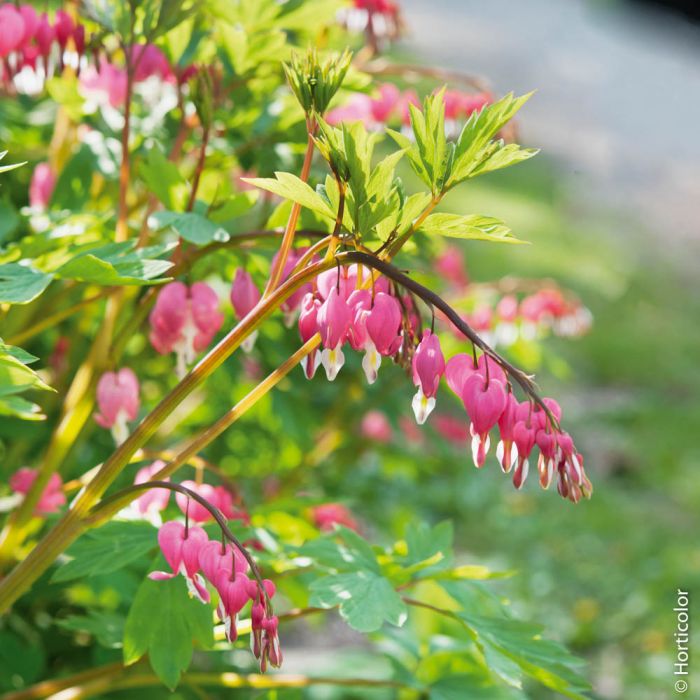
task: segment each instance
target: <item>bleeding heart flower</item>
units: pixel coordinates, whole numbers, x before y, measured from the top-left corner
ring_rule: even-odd
[[[303,297],[298,325],[301,338],[304,343],[311,339],[318,331],[317,315],[322,302],[315,298],[313,294],[309,292]],[[320,355],[315,348],[302,362],[305,376],[309,379],[313,378],[315,372],[321,361]]]
[[[224,486],[215,486],[205,483],[197,483],[187,479],[180,484],[196,493],[221,511],[228,520],[239,516],[233,506],[233,498],[230,492]],[[209,510],[196,501],[181,493],[176,493],[175,499],[180,510],[195,522],[202,523],[211,521],[213,517]]]
[[[472,450],[474,462],[477,467],[483,467],[490,444],[489,432],[497,423],[506,406],[507,396],[505,386],[499,379],[488,379],[477,371],[470,375],[464,383],[461,396],[467,412],[471,420]]]
[[[158,543],[167,562],[172,569],[172,573],[161,571],[151,572],[148,577],[154,580],[166,580],[182,574],[186,581],[189,592],[203,603],[208,603],[210,599],[209,593],[199,572],[199,552],[209,541],[206,533],[202,528],[195,526],[186,527],[182,522],[170,521],[161,526],[158,533]]]
[[[352,314],[346,298],[333,287],[319,309],[317,316],[318,329],[321,334],[324,349],[321,354],[321,361],[324,366],[329,381],[334,380],[344,363],[344,356],[341,349],[341,345],[345,342],[352,318]]]
[[[374,296],[369,309],[361,312],[364,316],[364,324],[366,331],[366,336],[364,347],[366,352],[363,361],[363,368],[369,384],[376,382],[378,370],[381,364],[381,356],[392,356],[398,351],[402,341],[400,333],[401,329],[402,313],[400,305],[396,298],[384,292],[379,292]]]
[[[419,388],[413,399],[412,405],[418,424],[423,424],[434,408],[436,402],[435,398],[441,377],[445,372],[446,365],[440,346],[439,338],[429,330],[425,330],[422,338],[414,354],[412,364],[414,384]]]
[[[513,474],[513,483],[516,489],[522,488],[528,475],[529,467],[529,457],[535,444],[536,431],[523,420],[519,420],[513,428],[513,442],[517,452],[517,464]]]
[[[197,353],[205,349],[222,326],[225,317],[219,311],[219,300],[213,289],[204,282],[196,282],[189,288],[181,282],[174,282],[164,286],[161,290],[149,318],[151,326],[150,341],[158,353],[165,354],[175,351],[177,358],[177,373],[181,378],[186,373],[188,365],[194,362]]]
[[[41,516],[57,512],[66,502],[66,497],[63,491],[63,484],[59,475],[54,472],[50,477],[34,509],[34,515]],[[17,494],[26,495],[29,491],[39,474],[38,470],[24,467],[20,469],[11,476],[9,480],[10,489]]]
[[[96,401],[100,412],[94,415],[94,419],[101,427],[110,429],[117,445],[122,444],[129,434],[127,422],[137,419],[140,404],[139,399],[139,383],[133,371],[127,367],[115,372],[106,372],[100,379],[97,386]]]
[[[163,488],[152,488],[137,499],[134,504],[138,512],[152,522],[158,522],[160,519],[160,514],[168,505],[170,498],[170,490]],[[165,462],[158,460],[149,465],[144,467],[137,471],[133,484],[141,484],[149,481],[165,466]],[[161,480],[169,482],[169,477]]]
[[[500,435],[500,440],[497,446],[497,457],[504,473],[508,473],[516,462],[518,454],[517,448],[514,444],[513,439],[513,432],[518,416],[517,416],[519,404],[513,393],[511,392],[507,394],[506,407],[498,420],[498,424]]]
[[[233,282],[230,297],[235,314],[238,319],[242,319],[252,311],[261,299],[261,293],[255,285],[249,273],[241,267],[236,272]],[[251,351],[259,332],[256,330],[247,337],[243,342],[241,346],[246,353]]]

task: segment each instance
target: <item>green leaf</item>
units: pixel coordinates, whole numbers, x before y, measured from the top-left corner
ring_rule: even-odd
[[[91,610],[85,615],[72,615],[57,621],[57,625],[63,629],[90,634],[95,637],[98,643],[104,647],[110,649],[121,648],[124,632],[125,621],[122,615],[106,611],[96,610]]]
[[[156,280],[174,265],[171,261],[156,259],[149,259],[149,255],[162,253],[166,248],[158,247],[134,249],[135,241],[120,243],[113,243],[97,247],[91,247],[78,254],[55,271],[56,276],[65,279],[73,279],[84,282],[107,286],[128,285],[143,285],[159,283],[164,279]]]
[[[38,374],[25,365],[33,362],[36,358],[21,349],[6,345],[0,341],[0,415],[16,417],[25,420],[41,420],[45,418],[39,406],[18,395],[27,390],[53,390],[41,380]]]
[[[354,630],[365,633],[376,631],[386,621],[397,626],[402,626],[407,618],[407,610],[406,605],[387,579],[373,571],[362,570],[353,572],[328,576],[312,582],[310,586],[311,596],[309,604],[316,607],[329,608],[340,606],[340,614]]]
[[[405,537],[407,548],[406,562],[411,565],[428,559],[437,553],[443,554],[443,563],[448,566],[452,558],[453,536],[454,538],[453,526],[450,521],[444,521],[431,528],[428,524],[422,521],[413,521],[407,525]]]
[[[153,214],[149,219],[149,228],[158,229],[170,227],[180,236],[189,242],[199,245],[204,245],[216,241],[224,242],[229,240],[230,236],[227,231],[205,217],[193,212],[179,213],[171,211],[161,211]]]
[[[90,190],[94,174],[98,171],[96,155],[85,143],[68,162],[59,175],[56,184],[51,200],[51,205],[74,211],[80,210],[90,197]]]
[[[381,570],[374,552],[369,544],[359,535],[350,529],[340,526],[336,526],[336,530],[330,534],[322,536],[308,542],[298,549],[299,554],[313,559],[322,567],[335,571],[355,571],[359,569],[366,569],[378,574]]]
[[[457,613],[476,634],[478,642],[486,649],[490,647],[492,651],[501,654],[519,666],[523,672],[547,687],[568,697],[578,699],[585,697],[581,694],[590,687],[584,678],[572,669],[581,666],[583,662],[569,653],[561,644],[541,637],[541,627],[512,619],[477,616],[471,614]]]
[[[470,177],[518,162],[535,154],[537,150],[529,149],[520,150],[517,145],[504,146],[502,141],[489,143],[527,101],[532,93],[516,98],[510,93],[498,101],[472,114],[465,124],[456,144],[451,174],[446,183],[447,189]],[[494,156],[493,167],[487,167],[487,161]]]
[[[335,219],[335,213],[330,208],[322,196],[295,175],[284,172],[275,172],[276,179],[270,178],[242,178],[247,182],[255,186],[297,203],[325,217]]]
[[[0,173],[7,172],[14,169],[18,168],[26,164],[26,160],[25,162],[18,163],[6,165],[0,165]],[[0,161],[7,155],[7,151],[0,151]]]
[[[83,117],[83,107],[85,100],[78,90],[78,79],[72,74],[59,77],[52,77],[46,80],[45,84],[47,91],[53,100],[58,104],[64,107],[67,113],[75,122],[79,122]]]
[[[419,227],[419,231],[429,235],[440,235],[465,239],[507,243],[526,243],[513,236],[511,230],[501,221],[495,218],[477,215],[462,215],[446,213],[435,213],[428,216]]]
[[[48,286],[52,280],[53,276],[36,270],[28,265],[17,263],[0,264],[0,303],[21,304],[29,303],[42,293]]]
[[[143,179],[150,190],[163,204],[168,210],[181,210],[185,208],[189,195],[189,187],[186,180],[180,173],[176,165],[167,159],[157,146],[153,146],[149,151],[145,160],[139,165],[139,176]]]
[[[178,684],[182,673],[189,667],[195,642],[204,648],[209,648],[213,643],[212,611],[209,605],[204,605],[188,595],[184,580],[180,576],[166,581],[155,581],[145,578],[134,599],[125,624],[123,643],[123,658],[126,665],[133,664],[148,652],[151,668],[169,689],[174,690]],[[159,554],[158,560],[163,561]]]
[[[72,558],[56,570],[51,579],[55,582],[62,582],[116,571],[139,559],[156,547],[156,530],[152,525],[142,522],[123,522],[113,521],[96,530],[89,531],[73,544],[65,553]]]

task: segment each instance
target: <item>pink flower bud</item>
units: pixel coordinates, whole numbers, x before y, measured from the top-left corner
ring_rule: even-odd
[[[261,293],[255,285],[252,278],[248,272],[242,268],[238,268],[233,281],[230,296],[235,315],[238,319],[242,319],[250,313],[260,301]],[[245,340],[242,344],[243,350],[247,352],[251,351],[257,338],[258,332],[254,330]]]
[[[363,437],[376,442],[387,443],[391,441],[393,434],[391,426],[385,414],[377,410],[369,410],[363,417],[360,427],[360,432]]]
[[[218,508],[227,519],[232,519],[237,515],[233,506],[233,499],[229,491],[224,486],[215,486],[205,483],[200,484],[187,479],[180,484],[193,491],[210,503],[214,507]],[[214,517],[206,508],[196,501],[181,493],[176,493],[176,502],[181,511],[194,521],[200,523],[211,521]]]
[[[513,482],[516,489],[520,489],[524,484],[528,474],[529,468],[529,457],[535,444],[535,430],[526,423],[525,420],[518,420],[513,429],[513,441],[517,451],[517,464],[514,471],[513,478]]]
[[[110,106],[116,109],[121,108],[126,101],[127,87],[127,77],[126,70],[118,67],[106,61],[101,61],[99,70],[91,65],[87,70],[81,72],[79,86],[80,93],[87,99],[102,107]]]
[[[213,583],[221,571],[225,571],[230,578],[235,570],[236,574],[246,574],[249,569],[249,565],[244,556],[229,544],[223,544],[212,539],[199,550],[199,566],[206,579]]]
[[[159,77],[163,80],[169,79],[173,74],[168,60],[159,47],[152,44],[141,44],[133,46],[133,61],[136,68],[134,78],[136,82],[141,82],[153,76]]]
[[[402,315],[401,307],[396,298],[383,292],[375,294],[371,307],[366,311],[365,324],[367,335],[365,346],[366,352],[363,361],[363,367],[369,384],[373,384],[377,377],[377,373],[381,363],[381,356],[389,356],[394,354],[398,351],[402,340],[400,335]]]
[[[14,5],[8,3],[0,6],[0,58],[6,57],[21,46],[25,32],[25,23],[20,13]]]
[[[66,12],[62,10],[58,10],[55,17],[54,27],[57,41],[62,49],[65,49],[68,40],[72,35],[75,29],[75,24],[73,18]]]
[[[334,525],[341,525],[355,531],[359,531],[359,527],[357,522],[348,509],[343,505],[339,503],[329,503],[316,506],[312,508],[312,514],[314,522],[317,528],[324,532],[334,531]]]
[[[30,206],[34,209],[43,211],[48,208],[56,183],[56,178],[51,168],[48,163],[38,163],[33,172],[29,188],[29,200]]]
[[[54,21],[54,28],[56,31],[56,40],[61,48],[65,49],[67,44],[75,29],[75,23],[70,15],[63,10],[59,10],[56,13],[56,18]]]
[[[140,404],[139,399],[139,383],[133,371],[127,367],[115,372],[108,372],[102,375],[97,386],[96,398],[99,412],[94,415],[95,420],[100,426],[111,430],[116,443],[121,444],[128,436],[128,428],[127,423],[137,419]]]
[[[497,457],[504,473],[509,473],[517,458],[517,448],[513,443],[513,432],[517,419],[517,411],[519,404],[512,392],[507,394],[506,406],[498,421],[498,425],[501,438],[497,446]]]
[[[320,307],[317,316],[318,329],[321,334],[324,349],[321,354],[321,361],[324,366],[329,381],[334,380],[344,363],[344,356],[340,348],[346,339],[352,318],[352,314],[345,297],[334,287],[330,291],[326,299]]]
[[[34,38],[39,22],[39,18],[34,8],[28,4],[24,4],[19,7],[19,11],[24,23],[24,33],[22,39],[22,43],[26,45],[30,41]]]
[[[35,32],[35,40],[43,57],[47,57],[51,50],[51,46],[55,38],[55,32],[49,21],[47,14],[43,13],[39,19]]]
[[[165,354],[175,351],[177,358],[177,371],[180,376],[184,376],[187,365],[193,363],[197,353],[205,349],[222,326],[225,317],[218,311],[219,301],[213,289],[203,282],[196,282],[189,288],[181,282],[174,282],[164,286],[161,290],[149,318],[151,326],[150,341],[158,353]]]
[[[163,488],[153,488],[146,492],[135,501],[135,505],[139,513],[145,516],[153,517],[163,511],[167,507],[170,497],[170,490]],[[141,468],[135,475],[134,484],[142,484],[151,480],[155,474],[165,466],[165,462],[158,460],[149,465]],[[167,477],[164,481],[171,481]]]
[[[234,642],[237,637],[237,615],[249,601],[248,588],[249,579],[243,574],[239,573],[232,578],[227,571],[220,571],[213,583],[220,597],[219,614],[224,623],[227,638],[229,642]]]
[[[453,246],[448,246],[440,256],[435,260],[435,268],[439,275],[448,281],[456,288],[461,289],[467,286],[469,282],[462,253],[459,249]]]
[[[449,441],[462,446],[470,436],[469,428],[463,419],[459,419],[453,416],[444,414],[434,416],[433,424],[437,432],[444,438]]]
[[[208,603],[210,599],[209,593],[199,572],[199,552],[209,541],[206,532],[199,527],[195,526],[186,527],[182,522],[170,521],[161,526],[158,533],[158,543],[167,562],[172,569],[172,573],[161,571],[152,572],[149,576],[152,580],[166,580],[182,574],[186,581],[190,594],[196,597],[203,603]]]
[[[41,516],[57,512],[66,502],[66,497],[63,491],[63,484],[61,478],[57,473],[53,473],[50,477],[34,509],[34,515]],[[38,470],[24,467],[20,469],[11,476],[9,480],[10,489],[17,494],[27,495],[38,475]]]
[[[472,447],[474,462],[477,467],[483,467],[490,444],[488,433],[497,423],[506,406],[507,396],[504,384],[496,378],[488,380],[477,371],[471,374],[464,383],[461,397],[471,421]]]
[[[398,87],[391,83],[384,83],[379,86],[378,90],[379,96],[371,100],[371,115],[374,122],[381,124],[385,124],[389,121],[399,102],[401,93]]]
[[[413,380],[418,389],[412,403],[417,422],[423,424],[434,407],[440,379],[445,372],[446,365],[440,346],[439,338],[429,330],[425,330],[421,341],[415,351],[412,362]]]

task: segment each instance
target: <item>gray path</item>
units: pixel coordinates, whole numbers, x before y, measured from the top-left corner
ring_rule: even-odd
[[[539,90],[521,118],[527,145],[538,145],[561,160],[570,180],[582,196],[626,210],[679,252],[689,242],[697,251],[700,241],[700,29],[679,17],[643,9],[634,3],[572,0],[402,0],[411,31],[408,43],[425,60],[448,67],[477,72],[490,78],[499,92]]]

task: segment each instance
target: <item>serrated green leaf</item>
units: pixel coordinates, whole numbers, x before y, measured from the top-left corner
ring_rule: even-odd
[[[500,142],[493,144],[489,143],[530,97],[532,93],[516,98],[510,93],[496,102],[472,114],[465,124],[456,144],[451,174],[444,186],[448,189],[470,177],[518,162],[535,154],[532,149],[522,149],[505,146]],[[492,168],[485,168],[486,161],[495,156]],[[507,149],[502,156],[497,156],[497,151]]]
[[[0,303],[23,304],[31,302],[45,290],[53,279],[53,275],[35,270],[32,266],[17,263],[0,264]]]
[[[334,575],[313,581],[310,587],[311,594],[310,605],[325,608],[339,607],[341,615],[353,629],[365,633],[376,631],[386,621],[397,626],[402,626],[407,618],[407,610],[406,605],[387,579],[373,571],[363,570],[355,572]]]
[[[513,236],[510,229],[501,221],[495,218],[476,215],[462,215],[446,213],[435,213],[428,216],[421,224],[418,230],[428,235],[438,235],[473,240],[480,240],[492,242],[513,243],[526,243]]]
[[[153,550],[157,545],[155,528],[150,524],[142,522],[123,522],[113,521],[96,530],[89,531],[73,544],[65,553],[72,558],[56,570],[52,577],[52,581],[61,582],[108,573],[122,568]]]
[[[299,178],[291,173],[281,172],[275,172],[276,179],[270,178],[243,178],[246,182],[262,189],[273,193],[297,203],[325,217],[335,219],[335,213],[329,207],[323,197]]]
[[[212,612],[209,605],[205,605],[189,596],[184,580],[180,577],[163,581],[155,581],[145,578],[135,597],[125,623],[123,643],[123,656],[125,665],[133,664],[148,652],[151,668],[169,689],[174,690],[178,684],[182,673],[189,667],[195,642],[204,648],[209,648],[213,642]],[[160,566],[161,556],[154,566]]]

